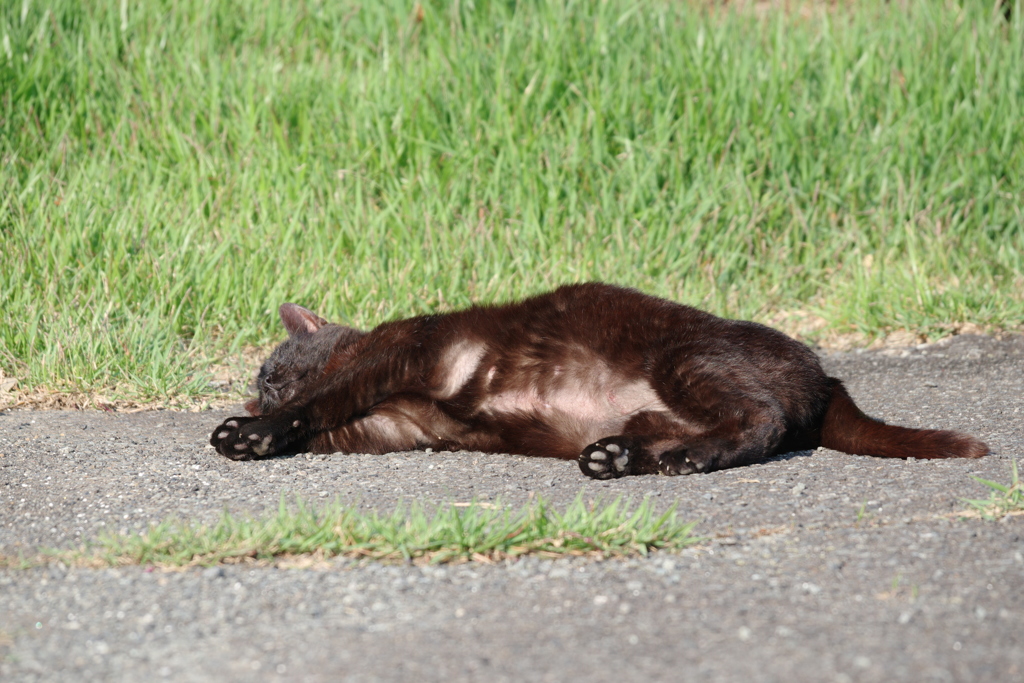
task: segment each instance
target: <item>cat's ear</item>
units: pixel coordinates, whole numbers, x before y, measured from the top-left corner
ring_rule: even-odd
[[[327,321],[321,318],[309,310],[296,304],[286,303],[280,306],[279,311],[282,322],[290,335],[294,335],[298,333],[312,333],[317,331],[323,326],[327,324]]]

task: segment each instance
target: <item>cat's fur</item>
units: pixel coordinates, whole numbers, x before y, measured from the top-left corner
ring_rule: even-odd
[[[568,286],[518,303],[394,321],[365,332],[329,323],[296,304],[284,304],[279,312],[290,336],[269,358],[258,375],[259,398],[246,406],[253,417],[232,417],[215,430],[210,441],[222,455],[238,460],[298,451],[380,453],[427,448],[512,453],[577,460],[584,474],[598,478],[654,473],[673,475],[709,471],[757,462],[778,453],[824,446],[849,453],[902,458],[980,457],[989,451],[983,442],[961,433],[888,426],[861,413],[839,380],[826,376],[812,350],[777,331],[755,323],[722,319],[689,307],[614,286],[592,283]]]

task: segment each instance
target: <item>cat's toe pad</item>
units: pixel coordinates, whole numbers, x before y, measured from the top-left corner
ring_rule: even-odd
[[[630,447],[625,444],[619,443],[610,439],[603,439],[585,448],[579,457],[579,465],[584,474],[596,479],[605,479],[621,477],[629,473],[630,455]]]
[[[226,439],[231,435],[232,431],[236,430],[239,426],[239,422],[234,419],[229,419],[222,424],[214,433],[214,435],[211,440],[212,445],[216,446],[218,441],[222,441]]]
[[[270,451],[270,447],[273,439],[271,435],[268,435],[261,437],[257,433],[249,435],[250,446],[255,454],[259,456],[264,456]]]

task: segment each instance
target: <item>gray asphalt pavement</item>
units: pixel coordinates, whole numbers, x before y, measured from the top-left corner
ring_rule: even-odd
[[[1024,681],[1024,516],[997,522],[959,519],[963,498],[985,498],[989,491],[971,477],[1009,481],[1010,459],[1024,455],[1024,338],[961,337],[927,348],[824,355],[827,371],[843,379],[864,411],[898,424],[964,430],[987,440],[994,454],[978,461],[887,461],[820,450],[783,456],[760,465],[690,477],[636,477],[600,482],[583,478],[574,463],[474,453],[407,453],[382,456],[300,456],[256,462],[231,463],[206,447],[209,432],[230,413],[12,411],[0,414],[0,555],[34,554],[41,547],[72,548],[99,533],[133,530],[169,516],[213,522],[224,509],[251,514],[275,508],[282,493],[314,500],[340,500],[387,511],[400,499],[434,502],[501,499],[516,506],[537,493],[561,506],[581,492],[587,500],[651,496],[660,507],[674,503],[709,541],[687,551],[626,561],[527,559],[504,564],[419,567],[333,561],[309,568],[230,566],[169,572],[143,567],[96,570],[53,565],[25,570],[0,570],[0,681],[95,681],[374,680]]]

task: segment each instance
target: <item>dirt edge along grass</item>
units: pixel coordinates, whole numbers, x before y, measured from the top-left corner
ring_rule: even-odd
[[[238,517],[225,512],[215,525],[196,525],[172,519],[151,526],[146,532],[125,535],[105,534],[74,552],[46,552],[39,560],[91,567],[146,565],[165,567],[185,567],[250,561],[271,562],[308,556],[325,559],[337,556],[377,561],[424,564],[471,562],[489,563],[526,555],[554,558],[579,556],[617,558],[644,555],[656,550],[680,550],[703,540],[692,535],[694,524],[679,521],[675,505],[657,514],[647,498],[634,508],[620,498],[610,503],[593,502],[588,505],[580,494],[561,514],[539,496],[515,512],[496,502],[445,503],[429,513],[419,503],[399,504],[392,513],[364,512],[336,501],[319,509],[296,497],[290,504],[283,496],[275,514],[261,517]],[[31,566],[31,560],[8,558],[8,567]]]

